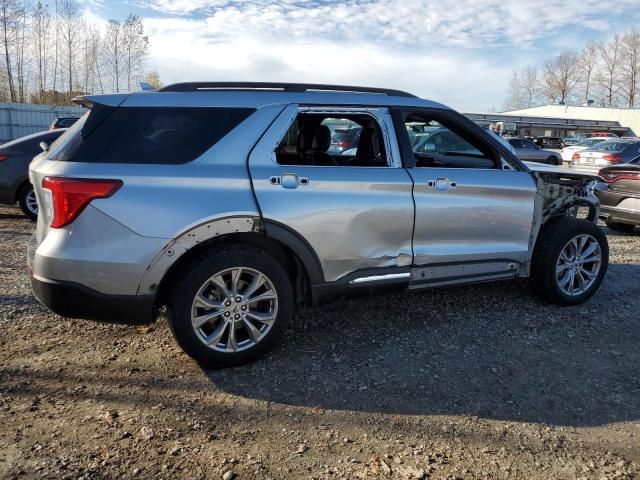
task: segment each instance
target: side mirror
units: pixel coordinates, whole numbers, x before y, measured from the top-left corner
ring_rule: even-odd
[[[43,141],[42,140],[39,144],[40,148],[45,152],[47,152],[49,149],[49,144],[47,142]]]
[[[436,152],[436,148],[435,144],[429,143],[428,143],[424,145],[424,152],[426,152],[431,153]]]

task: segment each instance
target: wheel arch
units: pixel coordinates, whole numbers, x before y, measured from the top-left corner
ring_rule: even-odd
[[[288,273],[294,289],[295,298],[297,305],[312,305],[311,284],[322,283],[323,277],[321,267],[316,255],[306,241],[287,227],[274,222],[262,222],[256,217],[236,217],[227,219],[221,219],[200,226],[187,232],[166,246],[155,259],[141,283],[138,293],[143,294],[151,292],[156,295],[156,308],[166,305],[172,285],[185,273],[185,267],[198,257],[205,256],[214,249],[222,245],[236,244],[253,246],[262,249],[278,260]],[[172,256],[177,257],[170,261]]]

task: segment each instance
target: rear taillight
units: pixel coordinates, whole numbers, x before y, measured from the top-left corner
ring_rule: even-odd
[[[622,159],[623,158],[619,155],[613,154],[606,154],[602,156],[602,159],[610,163],[619,163]]]
[[[616,170],[618,171],[606,172],[600,172],[599,175],[602,178],[608,183],[612,183],[622,179],[635,180],[640,180],[640,172],[636,171],[632,171]]]
[[[8,159],[9,159],[9,155],[1,154],[0,155],[0,161],[4,161]]]
[[[575,161],[580,159],[580,154],[581,153],[578,152],[574,153],[572,157],[572,161]]]
[[[352,146],[352,143],[350,142],[342,141],[338,141],[336,145],[339,147],[348,147]]]
[[[50,226],[53,228],[60,228],[72,222],[93,199],[111,197],[122,185],[122,180],[107,180],[79,179],[56,177],[45,177],[42,181],[42,187],[51,192],[52,214]]]

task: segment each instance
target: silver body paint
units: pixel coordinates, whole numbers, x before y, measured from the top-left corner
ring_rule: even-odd
[[[93,201],[71,225],[58,229],[49,229],[50,213],[43,211],[38,221],[36,238],[29,254],[29,264],[37,278],[72,282],[109,295],[152,295],[173,264],[197,245],[220,236],[238,233],[265,235],[265,223],[281,225],[306,243],[321,266],[321,283],[350,282],[356,285],[406,279],[413,288],[526,275],[537,232],[550,215],[557,214],[575,195],[591,202],[592,193],[579,191],[588,182],[577,180],[573,191],[560,193],[560,207],[546,188],[544,179],[520,164],[504,170],[419,168],[404,168],[389,108],[396,107],[447,109],[442,105],[420,99],[369,94],[252,92],[229,92],[143,93],[90,97],[85,101],[128,106],[228,106],[256,108],[256,112],[196,160],[180,165],[141,165],[48,161],[44,152],[31,163],[30,176],[41,206],[45,196],[40,184],[45,176],[121,179],[124,185],[112,197]],[[387,154],[387,167],[286,166],[275,163],[275,148],[299,112],[355,112],[370,115],[380,123]],[[405,269],[400,273],[371,273],[372,269]],[[563,172],[546,173],[548,183],[563,177]]]

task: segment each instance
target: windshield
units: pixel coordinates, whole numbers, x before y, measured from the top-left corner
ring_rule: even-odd
[[[622,151],[626,149],[631,144],[627,142],[605,141],[593,147],[593,150],[602,151]]]
[[[600,143],[604,142],[606,139],[602,138],[591,138],[588,140],[584,140],[579,143],[576,144],[576,147],[591,147]]]

